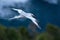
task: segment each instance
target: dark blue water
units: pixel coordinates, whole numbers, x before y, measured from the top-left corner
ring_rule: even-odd
[[[37,0],[38,1],[33,0],[31,6],[29,8],[29,12],[33,13],[38,21],[39,21],[39,25],[41,26],[42,30],[44,30],[47,24],[50,23],[55,25],[60,26],[60,10],[59,12],[60,8],[59,4],[55,5],[56,4],[49,4],[49,3]],[[27,27],[31,21],[28,19],[24,20],[26,21],[15,20],[17,19],[10,21],[2,19],[0,19],[0,23],[8,27],[12,26],[16,27],[20,26],[24,26]]]

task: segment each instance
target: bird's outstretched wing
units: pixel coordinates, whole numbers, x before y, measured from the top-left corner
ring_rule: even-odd
[[[18,11],[19,9],[12,8],[13,10]]]
[[[18,12],[19,14],[24,13],[24,11],[20,9],[11,8],[13,9],[13,10]]]
[[[28,17],[28,19],[30,19],[40,30],[41,28],[38,24],[36,19],[33,17]]]
[[[11,20],[21,18],[24,16],[20,15],[19,16],[15,16],[15,17],[8,19]]]

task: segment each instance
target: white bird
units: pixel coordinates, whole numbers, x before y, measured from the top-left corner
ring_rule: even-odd
[[[21,18],[25,17],[26,18],[30,19],[40,30],[41,28],[38,24],[36,19],[32,16],[35,16],[31,13],[27,13],[20,9],[11,8],[16,11],[21,15],[15,16],[14,17],[9,19],[10,20]]]

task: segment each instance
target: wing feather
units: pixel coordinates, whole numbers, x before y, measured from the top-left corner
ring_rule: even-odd
[[[11,20],[21,18],[24,16],[20,15],[18,16],[13,16],[15,17],[8,19]]]
[[[36,19],[33,17],[29,17],[30,20],[40,29],[42,28],[40,27],[39,26]]]

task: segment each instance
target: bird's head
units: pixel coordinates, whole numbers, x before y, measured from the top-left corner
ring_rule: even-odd
[[[34,14],[30,14],[34,17],[36,16]]]
[[[33,13],[32,16],[35,16]]]

